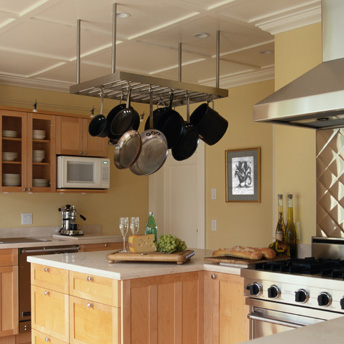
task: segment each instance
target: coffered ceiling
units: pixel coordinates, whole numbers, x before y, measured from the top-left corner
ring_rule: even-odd
[[[181,43],[182,81],[211,86],[215,86],[216,69],[216,32],[220,31],[220,87],[225,88],[250,82],[273,78],[274,62],[274,34],[320,21],[320,0],[138,0],[124,0],[117,3],[117,13],[127,13],[128,17],[123,19],[117,14],[116,70],[170,79],[178,80],[179,43]],[[77,20],[81,19],[81,65],[80,82],[110,74],[112,70],[112,26],[113,0],[0,0],[0,83],[68,92],[70,86],[76,83],[76,64]],[[195,33],[209,33],[208,38],[196,38]]]

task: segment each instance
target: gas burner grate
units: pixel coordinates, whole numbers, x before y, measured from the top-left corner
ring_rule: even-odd
[[[276,272],[296,274],[307,274],[314,275],[321,274],[322,276],[326,276],[334,278],[340,278],[344,280],[344,261],[337,259],[330,259],[320,258],[316,259],[313,257],[309,257],[302,259],[291,259],[258,263],[254,265],[254,269],[259,270]]]

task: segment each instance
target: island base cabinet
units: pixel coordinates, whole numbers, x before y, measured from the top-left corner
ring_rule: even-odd
[[[46,334],[47,336],[51,336],[67,343],[69,342],[69,296],[62,293],[32,285],[31,288],[31,304],[32,328]]]
[[[83,299],[76,297],[70,296],[70,317],[71,321],[70,328],[70,343],[77,344],[98,344],[102,343],[113,344],[120,344],[119,325],[120,308],[119,308]]]
[[[132,344],[136,343],[145,344],[203,344],[203,272],[186,273],[160,276],[128,280],[122,282],[122,344]]]
[[[249,311],[248,306],[245,305],[244,290],[244,282],[242,276],[206,271],[204,274],[204,339],[205,343],[220,344],[234,344],[249,340],[249,321],[247,318]]]

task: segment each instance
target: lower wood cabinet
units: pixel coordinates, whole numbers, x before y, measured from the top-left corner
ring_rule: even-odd
[[[183,344],[203,343],[203,271],[143,278],[123,281],[122,288],[122,344],[132,344],[136,343],[145,344],[157,343],[172,344],[178,343]]]
[[[18,334],[18,264],[18,249],[4,249],[0,251],[0,337],[3,337]]]
[[[71,296],[70,299],[70,343],[77,344],[96,344],[100,343],[115,344],[120,343],[120,308],[110,306],[84,299]]]
[[[243,278],[237,275],[205,271],[204,274],[204,343],[221,344],[229,344],[240,343],[249,340],[249,321],[247,318],[249,311],[248,306],[245,305],[244,290],[244,283]]]
[[[31,288],[31,306],[32,328],[41,332],[47,335],[55,338],[67,343],[69,342],[69,295],[54,291],[54,290],[43,288],[32,285]]]
[[[46,343],[53,344],[67,344],[67,342],[62,341],[46,334],[33,329],[32,328],[31,336],[32,342],[30,343],[35,344],[48,344]]]

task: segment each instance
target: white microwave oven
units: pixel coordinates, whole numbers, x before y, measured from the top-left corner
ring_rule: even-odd
[[[91,157],[69,156],[57,156],[57,188],[60,189],[70,188],[87,189],[108,189],[110,186],[110,159]]]

